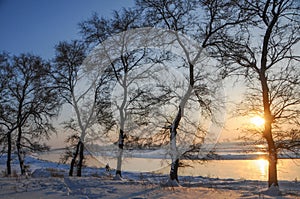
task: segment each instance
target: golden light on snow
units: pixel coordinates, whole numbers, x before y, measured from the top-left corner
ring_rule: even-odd
[[[251,118],[250,121],[251,123],[258,127],[261,127],[265,122],[265,121],[262,117],[258,116],[255,116]]]

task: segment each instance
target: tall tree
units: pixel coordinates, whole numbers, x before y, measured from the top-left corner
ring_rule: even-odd
[[[65,100],[63,101],[69,104],[74,108],[77,119],[70,121],[76,121],[75,124],[77,127],[78,125],[81,132],[77,137],[76,149],[73,153],[72,158],[70,165],[69,176],[73,175],[74,166],[79,153],[82,154],[82,153],[78,151],[84,150],[84,140],[87,128],[89,124],[83,124],[84,121],[80,112],[79,99],[85,96],[80,96],[76,99],[76,87],[80,77],[80,67],[85,57],[85,46],[78,41],[73,41],[70,43],[64,42],[60,42],[56,47],[56,56],[54,62],[55,68],[53,74],[60,92],[60,96]],[[77,172],[77,176],[81,176],[81,169],[83,158],[84,157],[80,157],[80,161],[78,163]],[[72,122],[68,126],[74,126]],[[72,128],[76,130],[76,127]]]
[[[116,178],[122,178],[122,161],[126,137],[131,133],[137,133],[136,127],[140,129],[147,124],[147,119],[151,111],[162,101],[159,96],[153,94],[152,88],[144,83],[151,79],[157,71],[152,69],[155,64],[150,64],[150,50],[147,50],[145,46],[138,44],[137,39],[138,35],[131,31],[140,25],[140,15],[136,10],[128,9],[124,9],[119,12],[114,12],[114,17],[110,20],[99,18],[96,14],[90,19],[81,23],[81,31],[87,43],[92,46],[97,46],[90,59],[92,64],[99,68],[99,70],[104,69],[112,75],[112,81],[115,85],[115,89],[110,92],[114,94],[112,101],[112,110],[114,114],[118,131],[118,148]],[[101,60],[100,66],[92,63],[95,59]],[[147,132],[152,131],[148,128]],[[155,55],[151,57],[155,59]]]
[[[169,30],[169,33],[175,35],[174,43],[178,43],[179,48],[184,52],[182,56],[186,64],[184,67],[188,70],[188,86],[179,104],[177,113],[170,127],[171,149],[176,152],[176,141],[177,133],[182,117],[184,117],[185,108],[188,101],[193,95],[197,97],[198,102],[207,110],[211,108],[205,101],[205,95],[213,95],[213,93],[204,92],[208,82],[204,82],[209,78],[203,78],[205,68],[200,68],[196,66],[203,54],[204,49],[208,52],[210,48],[214,48],[217,44],[221,42],[220,34],[227,31],[230,27],[245,21],[247,17],[238,10],[233,1],[202,0],[198,1],[191,1],[187,0],[179,1],[165,0],[161,1],[155,0],[137,0],[136,3],[140,9],[144,11],[146,24],[151,26],[160,27]],[[170,184],[175,186],[178,182],[178,171],[180,154],[174,153],[172,156],[172,162],[170,172]],[[184,41],[184,37],[180,34],[185,34],[189,36],[199,43],[199,47],[197,52],[189,52],[189,47]]]
[[[224,42],[219,48],[221,56],[226,66],[224,74],[242,74],[246,79],[248,83],[248,97],[243,104],[251,114],[251,111],[264,116],[265,121],[262,136],[267,144],[268,158],[269,163],[268,172],[268,186],[278,186],[277,171],[277,162],[279,149],[284,148],[292,150],[299,146],[299,137],[297,134],[299,126],[300,88],[299,51],[296,50],[299,45],[300,26],[299,13],[299,2],[292,0],[249,0],[238,2],[240,9],[251,14],[252,18],[244,24],[229,32],[223,36]]]
[[[70,165],[69,175],[72,176],[74,168],[77,159],[78,157],[77,168],[77,176],[81,176],[84,157],[86,139],[92,131],[94,125],[98,123],[103,123],[103,120],[108,120],[111,116],[105,111],[110,105],[107,92],[110,88],[109,80],[109,76],[105,75],[100,76],[94,75],[89,75],[84,72],[83,62],[86,57],[86,47],[82,42],[76,41],[71,42],[60,42],[56,47],[56,56],[54,62],[55,68],[53,71],[53,75],[56,80],[57,85],[64,102],[69,104],[73,107],[75,114],[75,118],[71,118],[71,120],[66,123],[66,128],[73,130],[76,134],[71,137],[71,140],[76,140],[77,142],[72,157]]]
[[[16,130],[16,145],[19,162],[22,176],[25,173],[24,160],[26,150],[43,150],[49,148],[39,142],[46,137],[49,138],[49,134],[55,130],[51,123],[51,119],[57,115],[59,110],[60,104],[56,91],[54,88],[53,81],[49,73],[50,69],[50,65],[39,57],[28,54],[20,54],[22,55],[12,57],[7,63],[4,68],[9,79],[8,80],[5,87],[6,99],[2,105],[5,110],[1,113],[1,117],[8,130],[7,134],[8,150],[9,155],[8,156],[7,164],[9,164],[10,159],[12,133]]]
[[[9,67],[9,62],[10,58],[8,54],[3,52],[0,56],[0,88],[0,115],[1,143],[6,147],[4,147],[3,152],[7,152],[6,171],[8,176],[12,175],[11,174],[11,162],[12,140],[12,134],[15,129],[16,129],[16,125],[13,120],[10,116],[11,109],[8,105],[9,100],[8,95],[9,93],[7,89],[8,83],[8,82],[10,78],[8,75],[7,67]]]

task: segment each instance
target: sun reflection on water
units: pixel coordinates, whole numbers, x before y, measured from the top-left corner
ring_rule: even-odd
[[[268,161],[265,159],[262,158],[260,159],[255,160],[255,163],[256,165],[259,169],[261,176],[266,176],[267,174],[268,165]]]

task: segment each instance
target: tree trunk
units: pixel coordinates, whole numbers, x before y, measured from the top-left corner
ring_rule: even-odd
[[[120,119],[120,127],[118,145],[118,155],[117,164],[116,175],[116,179],[121,178],[122,178],[121,169],[122,165],[122,161],[124,144],[125,135],[124,134],[125,127],[125,123],[127,116],[125,108],[126,106],[128,94],[127,76],[128,70],[127,71],[127,66],[126,64],[124,65],[125,69],[125,74],[124,79],[121,86],[123,87],[123,100],[121,106],[117,109],[119,109]],[[123,63],[123,56],[121,56]]]
[[[116,173],[116,177],[118,177],[122,178],[121,170],[122,162],[123,151],[124,145],[124,133],[123,129],[120,129],[119,138],[118,151],[119,149],[118,153],[117,166]]]
[[[181,107],[179,107],[177,115],[172,124],[170,130],[170,136],[171,154],[171,158],[172,160],[170,172],[170,180],[172,181],[177,180],[175,181],[179,182],[178,177],[179,158],[179,156],[176,143],[177,129],[179,125],[182,115]]]
[[[273,186],[278,186],[277,171],[277,156],[276,152],[271,152],[275,149],[269,149],[269,160],[268,177],[268,185],[270,188],[273,184]]]
[[[74,152],[73,157],[70,164],[69,176],[73,176],[74,164],[75,166],[76,159],[78,155],[79,150],[79,146],[80,142],[78,142],[76,147],[75,154]]]
[[[21,175],[24,175],[25,174],[24,159],[25,155],[23,150],[22,152],[21,143],[22,130],[21,127],[18,128],[18,132],[17,145],[16,143],[17,147],[17,151],[19,162],[21,173]]]
[[[268,185],[270,188],[273,184],[273,186],[278,186],[277,171],[277,152],[272,135],[271,130],[271,124],[268,124],[268,121],[265,128],[265,132],[264,136],[267,142],[268,146],[268,159],[269,163],[268,172]]]
[[[179,126],[181,119],[184,114],[185,106],[192,93],[194,84],[193,64],[190,64],[190,85],[181,102],[179,106],[177,114],[170,128],[170,138],[171,152],[172,164],[171,162],[170,176],[171,184],[173,184],[172,181],[177,180],[175,181],[179,182],[178,178],[178,174],[179,162],[180,154],[178,153],[176,141],[177,131],[178,126]]]
[[[10,176],[11,174],[11,146],[12,148],[11,141],[11,132],[8,132],[7,136],[8,142],[7,157],[7,163],[6,161],[7,169],[7,175]]]
[[[268,159],[269,163],[268,172],[268,186],[270,187],[271,185],[276,186],[278,186],[277,171],[277,152],[276,148],[272,134],[272,124],[274,119],[272,114],[271,111],[269,96],[269,90],[268,86],[267,77],[266,77],[264,67],[263,68],[260,73],[260,78],[262,89],[262,93],[264,112],[265,126],[263,136],[266,139],[268,147]],[[265,61],[261,63],[265,64]]]
[[[178,177],[179,160],[179,159],[180,158],[176,158],[175,161],[173,159],[172,161],[170,174],[170,178],[173,182],[175,179],[178,183],[179,182]]]
[[[259,79],[261,83],[262,91],[262,96],[264,112],[265,126],[263,137],[266,139],[268,146],[269,159],[268,178],[268,182],[269,188],[273,184],[274,186],[278,186],[277,173],[277,152],[272,134],[272,125],[274,121],[273,116],[271,112],[271,105],[272,103],[269,98],[270,94],[268,83],[268,76],[265,74],[268,69],[267,64],[268,60],[268,56],[269,44],[271,40],[273,28],[278,20],[279,19],[277,14],[275,14],[269,23],[264,36],[262,48],[261,59],[260,63],[261,67],[259,71]],[[265,20],[267,16],[263,16]]]
[[[20,144],[18,142],[17,147],[17,151],[18,155],[19,163],[21,174],[22,175],[26,174],[25,173],[24,160],[24,153],[21,148]]]
[[[77,167],[77,176],[80,177],[81,177],[82,169],[83,162],[84,156],[84,145],[82,141],[79,141],[80,145],[79,143],[79,159]]]

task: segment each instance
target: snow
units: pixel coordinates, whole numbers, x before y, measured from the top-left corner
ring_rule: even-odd
[[[168,178],[167,182],[163,183],[161,183],[161,186],[164,187],[181,187],[181,185],[175,180],[170,179],[172,178]]]
[[[280,191],[278,186],[274,186],[274,184],[272,184],[267,190],[262,192],[263,193],[266,195],[273,196],[281,196],[281,191]]]
[[[115,179],[114,170],[108,172],[103,168],[97,168],[87,167],[83,169],[83,177],[68,177],[68,165],[40,160],[33,156],[26,156],[26,164],[30,165],[31,172],[31,176],[25,177],[21,176],[9,177],[0,177],[0,198],[20,198],[24,199],[29,198],[120,198],[176,198],[183,198],[187,199],[192,198],[244,198],[248,199],[261,198],[294,198],[300,198],[300,182],[296,181],[279,181],[280,192],[277,187],[272,186],[267,190],[267,182],[263,181],[226,179],[212,178],[197,176],[189,176],[179,177],[180,186],[167,186],[169,178],[168,175],[156,174],[144,172],[122,172],[123,179]],[[0,158],[0,170],[5,171],[5,155]],[[16,159],[15,158],[12,162],[13,170],[19,171]]]

